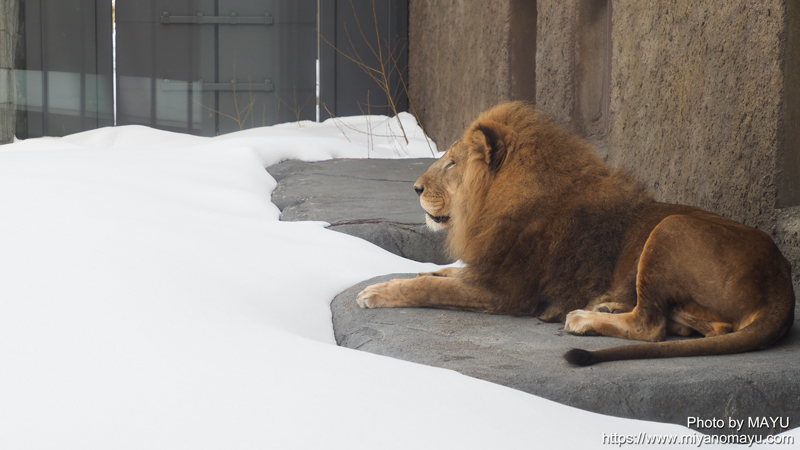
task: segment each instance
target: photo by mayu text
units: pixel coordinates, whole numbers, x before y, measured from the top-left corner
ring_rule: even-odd
[[[757,416],[738,419],[730,417],[724,419],[715,417],[711,418],[691,417],[687,417],[687,427],[695,430],[722,429],[726,429],[732,431],[742,431],[743,428],[753,430],[764,430],[766,434],[775,434],[789,429],[790,421],[788,416],[766,417],[768,416]]]

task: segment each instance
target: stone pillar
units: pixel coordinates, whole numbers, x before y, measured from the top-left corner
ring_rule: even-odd
[[[670,2],[615,1],[612,32],[613,52],[609,158],[612,163],[627,168],[656,192],[658,198],[666,201],[690,204],[714,211],[768,232],[774,229],[776,198],[776,157],[781,140],[786,37],[786,0],[710,2],[678,0]]]
[[[14,68],[14,62],[16,42],[18,13],[18,0],[0,0],[0,144],[11,142],[14,136],[16,125],[16,120]]]
[[[445,150],[482,111],[502,101],[513,99],[534,100],[535,91],[536,3],[529,0],[499,0],[487,2],[455,0],[409,0],[409,86],[410,96],[427,134],[433,138],[440,150]]]
[[[796,295],[800,295],[800,6],[799,2],[788,0],[787,5],[787,19],[784,92],[785,130],[777,159],[778,171],[778,213],[776,231],[776,241],[785,255],[793,264],[793,276]]]
[[[603,157],[607,152],[607,138],[609,122],[610,56],[610,34],[611,0],[538,0],[538,12],[536,72],[536,106],[550,116],[569,126],[594,144]]]

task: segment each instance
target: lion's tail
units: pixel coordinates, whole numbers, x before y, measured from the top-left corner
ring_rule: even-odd
[[[717,336],[702,338],[639,344],[616,347],[595,351],[588,351],[580,349],[573,349],[564,354],[564,358],[570,363],[581,366],[587,366],[602,362],[637,359],[716,355],[729,354],[751,351],[775,342],[787,334],[794,323],[794,297],[792,294],[791,301],[774,301],[769,309],[764,314],[749,325],[735,332]]]

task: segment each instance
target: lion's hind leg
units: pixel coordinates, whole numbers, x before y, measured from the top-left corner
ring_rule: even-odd
[[[695,330],[678,322],[672,320],[668,320],[667,325],[667,333],[671,335],[686,337],[690,336],[694,334]]]
[[[666,321],[663,317],[660,321],[656,315],[656,320],[648,319],[637,306],[633,311],[625,313],[611,314],[593,311],[579,310],[573,311],[568,314],[565,323],[565,331],[580,335],[600,335],[646,341],[662,341],[666,334]]]
[[[669,332],[683,336],[689,336],[695,331],[707,337],[727,334],[734,331],[734,325],[724,320],[720,315],[713,312],[694,303],[688,303],[683,309],[672,311],[669,317],[670,324],[676,324],[669,327]],[[675,328],[680,328],[687,334],[675,333]]]

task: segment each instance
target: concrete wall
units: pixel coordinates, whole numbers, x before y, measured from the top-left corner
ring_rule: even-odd
[[[17,29],[18,7],[18,0],[0,0],[0,144],[11,142],[13,138],[16,126],[16,112],[14,102],[15,98],[14,89],[14,63]]]
[[[536,98],[537,107],[543,110],[592,142],[604,157],[607,153],[607,136],[609,124],[610,56],[609,34],[610,30],[610,2],[606,0],[538,0],[538,10],[536,70],[537,75]]]
[[[770,233],[794,263],[796,286],[800,288],[800,57],[800,3],[790,0],[763,0],[642,2],[633,0],[537,0],[535,27],[534,95],[528,96],[538,107],[589,139],[612,165],[624,167],[649,186],[659,200],[700,206]],[[508,81],[513,62],[509,58],[515,22],[509,19],[513,1],[475,2],[410,0],[410,90],[425,128],[443,150],[483,108],[513,97]]]
[[[519,0],[496,0],[485,2],[466,0],[409,0],[409,89],[411,98],[424,127],[440,148],[447,148],[482,111],[501,101],[517,98],[533,100],[535,83],[535,2]]]
[[[695,205],[723,213],[736,220],[767,230],[774,226],[777,195],[777,150],[781,144],[782,119],[781,109],[784,84],[785,28],[785,6],[783,0],[704,2],[680,0],[671,2],[614,2],[611,116],[609,159],[612,163],[626,167],[647,183],[662,199]]]

